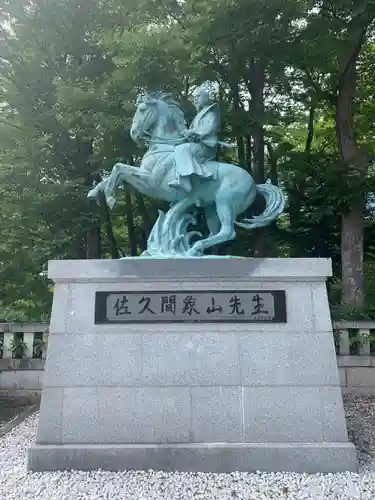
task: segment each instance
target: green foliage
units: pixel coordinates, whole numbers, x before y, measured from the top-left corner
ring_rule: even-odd
[[[42,338],[37,338],[34,340],[33,349],[33,357],[38,358],[42,358],[44,353],[46,350],[47,346],[47,342]]]
[[[361,308],[352,307],[348,305],[344,306],[338,305],[331,305],[331,316],[334,321],[375,321],[375,305],[373,302],[372,304],[366,305]]]
[[[6,306],[0,302],[0,322],[18,323],[31,322],[48,322],[51,306],[51,299],[46,303],[38,302],[38,297],[34,300],[20,300],[15,302],[9,306]]]
[[[340,280],[340,254],[341,218],[357,200],[370,199],[374,191],[374,170],[370,160],[366,171],[359,171],[356,155],[350,161],[342,160],[336,136],[336,105],[341,83],[342,61],[352,46],[356,29],[367,29],[358,59],[357,96],[354,105],[354,128],[359,144],[371,159],[374,148],[374,57],[373,28],[374,2],[363,0],[308,1],[304,0],[191,0],[181,1],[127,0],[50,0],[32,2],[14,0],[1,4],[0,13],[5,22],[0,29],[0,215],[0,316],[7,321],[39,320],[49,314],[52,296],[45,274],[50,259],[107,258],[141,253],[160,203],[119,189],[117,207],[112,214],[86,199],[86,192],[120,160],[137,164],[144,152],[133,144],[127,132],[131,124],[136,94],[141,89],[163,89],[173,92],[182,102],[190,119],[193,111],[187,100],[187,94],[196,83],[208,78],[218,82],[223,139],[237,140],[238,152],[219,152],[225,160],[241,163],[256,176],[279,183],[287,197],[287,214],[265,232],[250,234],[239,231],[237,240],[218,251],[248,256],[256,254],[263,246],[263,254],[271,256],[320,256],[333,258],[335,277]],[[369,209],[365,215],[365,239],[366,285],[370,303],[375,295],[374,257],[371,251],[375,238],[373,214]]]
[[[12,358],[19,359],[23,358],[27,348],[27,346],[23,339],[21,335],[16,334],[11,342],[11,346],[10,344],[12,354]]]

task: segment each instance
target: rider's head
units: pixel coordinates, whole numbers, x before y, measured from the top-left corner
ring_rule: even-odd
[[[196,88],[192,95],[192,100],[196,108],[199,110],[201,109],[209,103],[210,99],[210,95],[207,89],[206,90],[203,86],[199,86],[201,87]]]

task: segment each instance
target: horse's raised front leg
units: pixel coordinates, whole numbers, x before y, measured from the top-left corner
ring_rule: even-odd
[[[114,166],[110,175],[105,181],[106,181],[103,187],[103,190],[107,204],[110,209],[113,209],[116,203],[116,200],[114,196],[114,192],[117,186],[126,180],[128,168],[133,169],[134,167],[121,163],[116,163]]]
[[[121,163],[115,164],[109,177],[106,178],[102,181],[86,195],[91,199],[99,199],[99,192],[101,191],[104,193],[107,204],[111,210],[115,206],[116,202],[114,195],[115,189],[123,182],[127,182],[129,183],[138,189],[138,184],[141,188],[149,185],[149,174],[141,171],[138,167],[136,167]],[[134,178],[139,179],[138,181],[134,181]]]
[[[105,179],[92,190],[89,192],[88,197],[95,199],[99,198],[98,194],[101,190],[104,193],[107,204],[111,210],[115,206],[116,200],[114,196],[114,191],[123,181],[129,184],[141,193],[153,197],[162,199],[166,201],[175,202],[175,195],[172,190],[163,188],[163,186],[156,186],[149,172],[145,171],[138,167],[128,165],[121,163],[117,163],[113,168],[110,176]]]
[[[108,177],[104,179],[94,188],[90,190],[87,196],[89,199],[93,199],[98,200],[100,192],[104,193],[107,204],[112,210],[116,202],[115,198],[113,197],[113,193],[116,187],[124,180],[126,176],[126,172],[128,168],[135,168],[128,165],[121,163],[117,163],[113,168],[111,173]]]
[[[87,197],[88,198],[94,200],[99,200],[99,193],[104,191],[104,188],[107,182],[107,179],[104,179],[99,183],[92,189],[88,192]]]
[[[133,166],[120,163],[117,163],[113,168],[111,173],[104,187],[104,193],[108,205],[111,209],[115,206],[116,200],[114,197],[114,189],[123,182],[126,182],[142,193],[148,195],[152,196],[153,192],[150,188],[150,173],[143,171],[138,167]]]

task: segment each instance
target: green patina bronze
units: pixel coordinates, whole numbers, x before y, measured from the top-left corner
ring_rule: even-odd
[[[193,101],[197,109],[197,114],[188,129],[182,109],[169,95],[161,92],[147,93],[139,96],[130,134],[137,143],[144,140],[149,146],[139,168],[118,162],[113,168],[111,174],[87,194],[90,199],[98,199],[100,190],[104,193],[108,205],[111,209],[115,206],[114,190],[122,182],[129,183],[141,193],[172,203],[168,213],[159,212],[159,216],[149,237],[147,249],[142,255],[150,257],[168,257],[203,256],[205,249],[236,238],[235,226],[239,226],[249,230],[267,226],[283,212],[284,198],[279,188],[271,184],[256,185],[250,174],[242,168],[232,164],[215,161],[218,146],[231,148],[235,145],[218,141],[218,133],[220,126],[220,113],[216,103],[211,103],[208,90],[202,85],[193,92]],[[258,193],[265,198],[266,206],[263,213],[250,219],[236,220],[239,215],[247,210],[254,201]],[[208,237],[204,237],[192,228],[196,222],[195,215],[198,209],[203,210],[209,231]]]

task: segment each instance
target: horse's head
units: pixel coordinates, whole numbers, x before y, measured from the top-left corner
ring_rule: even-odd
[[[183,130],[186,127],[183,113],[177,103],[172,99],[170,95],[162,92],[155,92],[140,95],[137,100],[137,106],[130,131],[130,135],[133,140],[137,142],[144,138],[151,139],[156,133],[155,141],[168,142],[174,137],[180,137]]]

